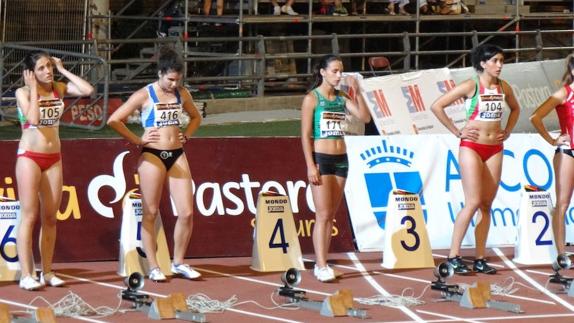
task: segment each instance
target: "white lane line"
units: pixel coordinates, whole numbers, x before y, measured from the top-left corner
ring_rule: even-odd
[[[35,310],[39,308],[38,307],[27,304],[15,302],[10,300],[0,299],[0,302],[3,303],[10,305],[21,307],[31,310]],[[103,321],[89,318],[87,317],[74,316],[70,317],[65,317],[84,321],[88,322],[99,323],[106,323],[106,321]],[[35,315],[32,313],[30,313],[31,316]]]
[[[523,271],[516,267],[516,265],[505,256],[499,248],[493,248],[493,251],[502,259],[504,263],[518,275],[542,292],[557,302],[561,304],[569,310],[574,312],[574,306],[564,300],[548,290],[526,274]]]
[[[551,274],[552,276],[552,274],[548,272],[544,272],[535,270],[528,269],[524,271],[535,274],[542,275],[549,277]]]
[[[417,312],[439,317],[447,319],[449,319],[449,321],[460,322],[480,323],[481,321],[473,319],[468,319],[460,317],[449,315],[445,315],[445,314],[428,311],[422,310],[417,310]],[[425,321],[428,322],[430,321]]]
[[[498,321],[517,320],[524,321],[528,319],[534,319],[557,318],[561,318],[574,317],[574,314],[547,314],[529,315],[519,314],[521,315],[510,316],[488,317],[473,318],[469,318],[470,320],[491,321]],[[426,323],[451,322],[457,322],[461,320],[455,319],[436,319],[434,320],[427,320]],[[427,311],[423,310],[416,310],[419,312],[431,315],[435,315],[439,316],[443,314],[441,314]],[[392,322],[384,322],[387,323],[408,323],[411,321],[394,321]]]
[[[360,262],[355,253],[348,252],[347,255],[353,262],[356,268],[370,285],[379,293],[384,296],[391,296],[391,294],[386,291],[382,286],[378,284],[372,276],[368,274],[364,265]],[[411,310],[404,306],[396,307],[403,312],[408,316],[417,322],[426,322]]]
[[[266,319],[284,322],[295,323],[301,323],[303,322],[291,320],[278,317],[261,314],[232,308],[227,308],[228,311],[234,312]],[[103,283],[80,277],[58,273],[58,275],[66,277],[80,281],[87,282],[98,285],[117,289],[121,290],[125,289],[125,286],[120,286],[112,284],[107,283]],[[166,295],[144,291],[140,291],[141,293],[146,294],[151,296],[162,297],[168,297]],[[201,269],[200,271],[205,271],[209,272],[211,271]],[[210,315],[210,313],[207,314]]]

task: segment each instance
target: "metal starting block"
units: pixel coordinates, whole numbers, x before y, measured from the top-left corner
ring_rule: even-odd
[[[524,313],[520,306],[521,305],[501,301],[491,300],[490,283],[484,282],[479,282],[467,288],[462,288],[458,285],[449,285],[439,280],[431,283],[431,289],[440,291],[444,299],[448,301],[458,302],[461,307],[474,309],[475,308],[490,308],[515,313]]]
[[[0,309],[0,322],[25,323],[56,323],[56,318],[52,308],[48,307],[40,307],[36,309],[31,317],[12,316],[9,312],[7,304],[1,304]]]
[[[303,308],[318,311],[322,316],[333,317],[346,316],[364,319],[368,319],[367,310],[355,308],[351,291],[347,289],[338,290],[335,294],[328,296],[323,302],[310,300],[305,297],[306,292],[285,286],[279,289],[279,295],[283,296],[289,299],[291,303],[295,304]]]
[[[200,323],[207,322],[205,314],[201,313],[195,313],[188,310],[184,295],[181,293],[174,293],[165,298],[156,298],[152,300],[149,296],[138,293],[134,294],[132,293],[130,300],[134,302],[134,308],[148,315],[148,318],[155,320],[170,319],[177,319]],[[125,296],[124,299],[128,299]]]
[[[560,275],[557,271],[556,273],[550,276],[550,283],[556,284],[560,284],[564,289],[566,292],[567,290],[567,295],[571,297],[574,297],[574,284],[572,284],[574,278],[567,277]]]

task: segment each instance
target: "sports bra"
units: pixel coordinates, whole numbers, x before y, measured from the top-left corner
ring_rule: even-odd
[[[152,102],[148,105],[142,107],[141,116],[141,121],[144,128],[154,127],[179,126],[181,121],[179,119],[182,113],[182,107],[179,89],[174,92],[177,100],[175,103],[160,103],[152,84],[148,84],[146,88],[149,96]]]
[[[313,92],[317,98],[317,103],[315,107],[313,121],[313,139],[339,139],[345,134],[346,124],[345,99],[337,91],[335,100],[331,101],[327,100],[316,88]]]
[[[567,96],[565,102],[559,105],[555,108],[558,116],[559,123],[561,130],[561,134],[568,134],[570,137],[570,146],[568,147],[565,145],[560,148],[570,148],[574,147],[574,110],[574,92],[569,85],[565,85]]]
[[[508,107],[505,99],[505,95],[502,89],[502,82],[500,81],[495,89],[488,89],[481,85],[479,79],[475,77],[475,87],[476,85],[475,93],[472,98],[467,98],[465,101],[466,116],[467,120],[472,120],[492,122],[501,121],[504,109]]]
[[[33,125],[29,123],[20,106],[17,107],[18,117],[20,123],[23,129],[31,129],[51,127],[59,127],[59,121],[63,114],[64,110],[64,104],[54,86],[53,93],[54,98],[42,99],[38,94],[38,106],[40,114],[40,118],[37,125]]]

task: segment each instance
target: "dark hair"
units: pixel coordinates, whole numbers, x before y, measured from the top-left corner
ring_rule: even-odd
[[[46,51],[40,50],[35,50],[28,52],[25,57],[24,60],[25,69],[29,70],[34,71],[37,62],[41,57],[45,57],[50,58],[50,56]]]
[[[474,48],[471,52],[471,59],[472,65],[476,71],[481,72],[484,70],[480,63],[487,61],[499,53],[503,53],[503,49],[498,46],[490,44],[483,44]]]
[[[574,70],[574,54],[570,54],[565,58],[566,64],[566,70],[562,78],[562,81],[564,85],[569,85],[573,83],[574,82],[574,78],[572,74]]]
[[[183,60],[179,54],[173,49],[165,46],[160,48],[157,65],[160,73],[164,74],[170,71],[181,73],[183,72],[184,66]]]
[[[331,62],[334,61],[341,61],[341,59],[338,55],[329,54],[322,57],[319,62],[315,65],[312,76],[313,78],[312,84],[310,88],[311,90],[317,87],[321,84],[323,80],[322,76],[320,72],[321,69],[326,69]]]

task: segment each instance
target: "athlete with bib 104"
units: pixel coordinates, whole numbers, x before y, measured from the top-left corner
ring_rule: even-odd
[[[369,122],[371,117],[365,102],[360,94],[357,80],[352,76],[347,77],[347,82],[356,94],[356,99],[352,99],[345,93],[336,89],[342,80],[343,66],[341,59],[333,55],[328,55],[323,57],[314,70],[314,82],[309,93],[305,96],[302,104],[301,133],[302,146],[307,167],[308,180],[311,186],[314,204],[316,209],[315,216],[316,220],[313,230],[313,241],[316,259],[314,274],[319,281],[326,282],[335,280],[335,274],[332,268],[327,265],[327,255],[330,243],[334,217],[343,195],[343,191],[348,171],[348,164],[344,139],[346,127],[346,117],[349,112],[364,123]]]
[[[190,169],[183,147],[187,140],[197,129],[201,122],[201,117],[188,90],[181,85],[184,67],[183,61],[177,52],[164,46],[160,51],[158,62],[158,80],[138,90],[109,117],[108,124],[131,143],[142,147],[138,165],[143,212],[141,237],[150,269],[149,278],[154,281],[166,281],[165,275],[160,269],[156,255],[156,240],[155,225],[164,184],[168,184],[169,191],[177,211],[177,219],[174,231],[174,249],[171,270],[173,274],[179,274],[188,279],[198,279],[201,274],[182,262],[191,238],[193,222],[193,203],[192,180]],[[141,109],[141,121],[144,131],[141,137],[135,134],[122,122],[137,109]],[[180,130],[180,118],[184,109],[188,113],[190,122],[185,129]]]
[[[25,68],[23,72],[24,86],[17,89],[16,94],[18,116],[22,127],[22,134],[19,144],[16,165],[16,175],[21,211],[21,215],[16,244],[21,270],[20,287],[27,290],[35,290],[45,286],[61,286],[65,283],[52,272],[52,262],[56,238],[57,212],[60,206],[63,182],[61,155],[61,145],[59,137],[59,121],[64,112],[63,96],[89,96],[95,90],[87,81],[67,70],[59,58],[51,57],[46,51],[30,51],[24,59]],[[32,248],[32,235],[38,216],[41,220],[40,249],[42,270],[39,280],[35,278]],[[55,81],[54,68],[70,81],[66,82]]]
[[[565,253],[565,215],[568,210],[574,188],[574,71],[574,55],[572,54],[565,59],[566,63],[566,70],[562,80],[562,86],[537,108],[530,118],[532,123],[540,135],[550,144],[556,147],[553,164],[555,180],[556,206],[553,213],[552,220],[553,232],[556,243],[557,252],[561,254]],[[558,117],[560,128],[560,134],[556,137],[551,136],[546,129],[542,120],[554,109]]]
[[[433,112],[443,125],[460,139],[459,158],[460,170],[465,202],[455,221],[448,262],[456,274],[468,274],[472,272],[462,260],[460,253],[461,244],[472,218],[477,210],[479,211],[475,233],[475,257],[473,271],[494,275],[497,271],[485,261],[486,242],[490,225],[490,210],[500,182],[503,156],[503,141],[507,139],[517,122],[519,114],[519,105],[509,84],[499,78],[504,62],[503,52],[500,47],[488,44],[483,44],[473,49],[471,60],[473,66],[477,72],[476,76],[463,82],[437,99],[431,106]],[[465,99],[467,123],[459,130],[445,112],[445,108],[461,98]],[[504,128],[502,124],[503,112],[510,108],[510,114]]]

